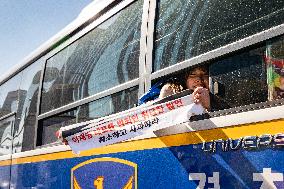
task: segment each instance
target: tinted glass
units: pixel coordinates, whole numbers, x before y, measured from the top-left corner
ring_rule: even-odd
[[[33,149],[34,147],[35,130],[37,110],[38,91],[40,82],[41,71],[43,60],[40,59],[22,71],[22,76],[20,84],[19,93],[19,104],[18,108],[17,115],[14,132],[13,151],[16,152],[24,151]]]
[[[42,113],[86,97],[110,88],[138,77],[139,47],[140,33],[142,10],[142,5],[143,1],[140,0],[133,3],[106,21],[71,45],[52,57],[47,62],[43,90],[43,100],[41,110]]]
[[[221,60],[217,61],[210,65],[209,70],[212,81],[211,86],[216,89],[211,92],[220,99],[221,99],[220,103],[225,103],[226,106],[231,107],[235,107],[257,103],[264,102],[268,100],[268,92],[266,72],[266,65],[264,60],[264,56],[266,51],[266,46],[255,49],[246,51],[245,51]],[[223,109],[216,106],[213,110]]]
[[[273,0],[269,1],[263,0],[253,0],[249,1],[235,0],[203,0],[199,1],[191,0],[159,0],[158,5],[156,22],[154,50],[154,71],[164,68],[193,57],[233,42],[248,36],[265,30],[283,23],[284,19],[284,0]]]
[[[23,91],[19,90],[19,85],[21,78],[22,74],[20,73],[15,76],[0,86],[0,117],[1,117],[8,114],[12,112],[16,112],[17,110],[19,94],[24,95],[25,91]]]
[[[55,133],[62,127],[76,123],[84,122],[85,121],[94,119],[105,116],[125,110],[129,109],[135,106],[137,102],[138,96],[138,87],[134,87],[114,94],[78,107],[73,110],[57,115],[51,117],[40,122],[38,133],[38,145],[42,145],[51,143],[57,140]]]
[[[60,106],[60,105],[64,105],[77,99],[75,89],[78,91],[79,84],[74,82],[68,83],[65,81],[66,71],[67,73],[66,67],[66,63],[68,59],[68,54],[72,54],[74,50],[75,45],[78,42],[75,42],[74,45],[68,47],[59,53],[58,56],[55,56],[48,60],[47,63],[44,75],[44,79],[42,91],[41,113],[47,112],[45,111],[51,110]],[[72,68],[68,69],[70,75],[74,75],[74,81],[79,78],[79,82],[84,77],[83,73],[79,72],[76,76],[76,71],[74,68],[74,74],[71,74]],[[74,94],[73,92],[74,89]]]

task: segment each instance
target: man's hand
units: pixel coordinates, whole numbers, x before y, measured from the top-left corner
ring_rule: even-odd
[[[197,87],[194,91],[193,94],[194,102],[197,103],[201,103],[202,106],[207,110],[211,109],[210,108],[210,99],[209,90],[205,88],[201,87]]]
[[[160,92],[159,99],[162,99],[173,94],[175,94],[175,92],[171,85],[169,84],[165,84],[162,88]]]
[[[68,141],[64,138],[63,139],[62,134],[58,129],[58,132],[57,130],[55,134],[56,136],[63,144],[68,145]]]

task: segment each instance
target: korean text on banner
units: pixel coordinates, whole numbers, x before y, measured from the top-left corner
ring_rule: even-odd
[[[187,122],[192,115],[198,115],[204,113],[204,108],[199,104],[193,103],[191,94],[171,101],[156,105],[139,107],[134,110],[124,114],[119,114],[115,116],[98,119],[61,128],[62,135],[65,135],[69,145],[74,152],[78,153],[83,150],[99,147],[116,143],[126,140],[151,132],[162,129],[182,123]],[[68,132],[73,134],[66,135]]]

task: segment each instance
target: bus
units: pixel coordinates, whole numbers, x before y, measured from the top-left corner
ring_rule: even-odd
[[[219,0],[96,0],[86,7],[75,20],[29,55],[13,69],[0,78],[0,188],[6,189],[35,188],[70,188],[75,189],[94,188],[98,189],[175,188],[237,188],[279,188],[284,188],[284,48],[284,1],[280,0],[223,1]],[[64,145],[55,134],[58,130],[68,127],[80,126],[93,121],[128,115],[141,109],[165,103],[158,101],[150,105],[138,105],[138,100],[160,81],[180,76],[190,69],[200,65],[208,67],[209,92],[227,104],[227,108],[214,109],[198,116],[191,116],[185,121],[170,125],[164,122],[168,127],[153,131],[139,133],[134,137],[74,153],[69,145]],[[184,98],[175,93],[177,99]],[[180,115],[174,113],[173,118]]]

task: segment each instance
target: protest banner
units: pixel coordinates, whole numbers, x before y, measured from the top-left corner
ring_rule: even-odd
[[[155,105],[138,107],[132,111],[128,111],[127,113],[117,114],[114,116],[110,116],[81,123],[61,128],[60,131],[63,137],[67,140],[69,145],[74,152],[78,153],[83,150],[99,147],[116,143],[126,140],[151,132],[169,127],[178,124],[183,123],[188,121],[192,115],[198,115],[203,113],[204,111],[203,107],[199,104],[193,103],[192,96],[190,95]]]

